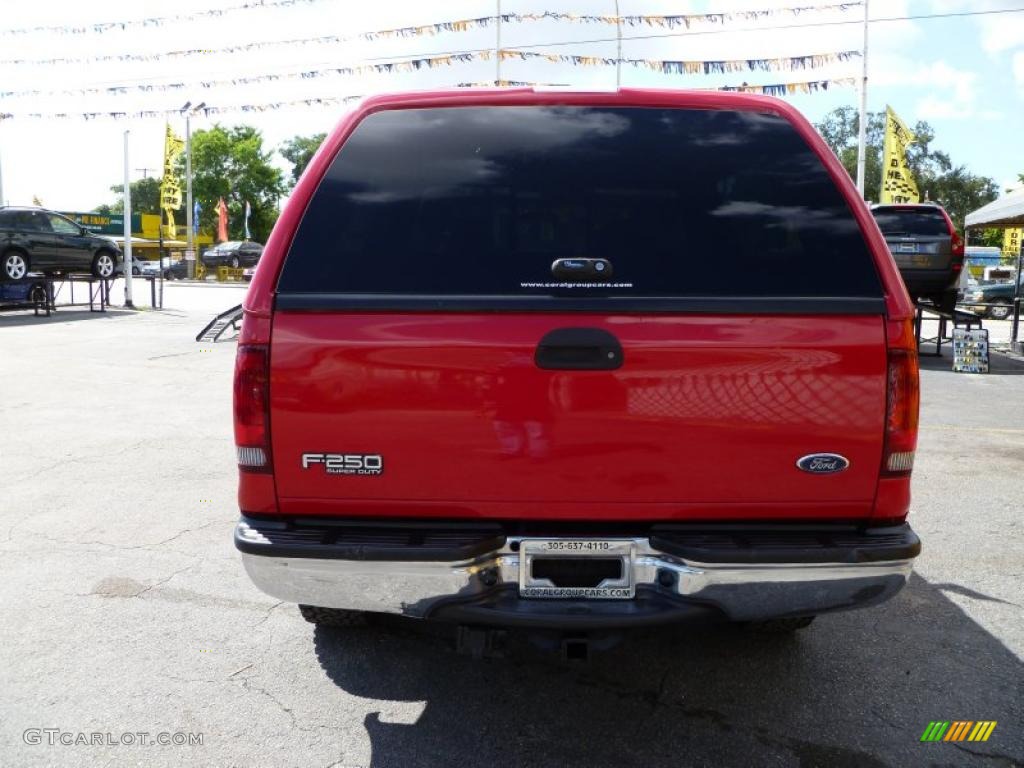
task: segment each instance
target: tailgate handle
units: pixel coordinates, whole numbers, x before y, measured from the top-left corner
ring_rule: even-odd
[[[553,330],[544,335],[536,348],[535,361],[538,368],[550,370],[617,370],[623,363],[623,352],[621,344],[613,334],[601,328],[571,327]]]

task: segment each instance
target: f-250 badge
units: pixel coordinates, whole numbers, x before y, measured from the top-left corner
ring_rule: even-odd
[[[382,455],[370,454],[311,453],[303,453],[301,461],[303,470],[307,470],[317,465],[322,465],[326,474],[343,475],[381,475],[383,471]]]
[[[850,464],[849,460],[838,454],[821,453],[819,454],[810,454],[799,459],[796,463],[797,467],[806,472],[816,474],[831,474],[841,472],[847,469]]]

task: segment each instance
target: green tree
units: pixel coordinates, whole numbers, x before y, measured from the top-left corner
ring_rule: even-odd
[[[296,136],[284,142],[279,149],[280,154],[292,164],[292,184],[297,183],[306,167],[319,147],[326,137],[326,133],[320,133],[310,136]]]
[[[926,122],[918,121],[911,129],[917,139],[907,149],[907,162],[923,199],[935,200],[946,208],[957,227],[961,230],[965,215],[995,199],[998,194],[998,187],[993,179],[972,174],[963,166],[955,165],[948,154],[934,149],[931,145],[935,137],[934,129]],[[816,127],[851,176],[856,179],[856,169],[859,115],[855,108],[845,105],[830,112]],[[865,159],[865,194],[867,198],[877,200],[880,194],[885,116],[884,112],[868,113]]]
[[[160,214],[160,178],[147,177],[130,183],[132,213]],[[124,209],[123,184],[118,184],[110,187],[111,191],[117,196],[117,200],[111,205],[104,205],[97,207],[95,211],[101,213],[122,213]]]
[[[277,218],[279,200],[285,189],[282,172],[270,164],[271,152],[263,150],[263,139],[261,133],[253,127],[243,125],[226,128],[216,123],[211,129],[195,131],[192,135],[193,198],[201,204],[200,227],[208,231],[216,231],[217,214],[215,209],[219,199],[223,197],[228,207],[229,235],[230,239],[242,239],[244,235],[244,213],[246,201],[251,205],[250,228],[252,239],[265,242]],[[179,171],[184,178],[184,155],[179,160]]]

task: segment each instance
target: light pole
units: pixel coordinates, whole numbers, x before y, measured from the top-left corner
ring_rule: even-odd
[[[501,5],[501,0],[496,0],[496,34],[495,53],[496,57],[495,86],[499,86],[501,82],[501,26],[502,22]]]
[[[863,199],[865,197],[866,151],[867,92],[868,76],[868,29],[869,25],[868,8],[868,0],[864,0],[863,44],[862,55],[862,74],[860,91],[859,124],[856,182],[857,188]]]
[[[129,144],[130,130],[124,130],[124,220],[123,224],[124,234],[123,269],[125,284],[125,308],[134,308],[132,293],[132,251],[130,171]]]
[[[181,111],[185,113],[186,127],[186,213],[187,235],[186,257],[188,274],[190,278],[195,276],[196,255],[195,251],[193,217],[192,176],[191,153],[191,140],[190,119],[191,115],[206,106],[205,101],[193,107],[190,101],[183,106]]]
[[[616,67],[616,89],[618,90],[621,86],[621,72],[622,50],[622,40],[621,19],[618,0],[615,0],[614,7],[616,19],[617,48]]]

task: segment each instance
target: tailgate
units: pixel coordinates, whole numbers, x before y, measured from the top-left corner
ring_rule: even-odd
[[[809,126],[759,100],[749,110],[563,103],[445,106],[375,111],[360,118],[320,178],[298,225],[277,279],[270,342],[270,401],[274,480],[282,514],[579,519],[857,518],[871,514],[881,465],[886,381],[885,297],[870,245],[849,201],[822,158],[831,156]],[[797,467],[798,459],[820,453],[842,455],[850,467],[830,474],[812,474]]]
[[[349,314],[282,312],[275,318],[271,356],[271,426],[277,488],[283,511],[354,511],[358,501],[384,502],[388,514],[411,514],[422,508],[447,508],[447,514],[548,517],[556,507],[569,517],[596,515],[608,505],[623,505],[619,514],[651,518],[701,516],[716,508],[742,516],[744,505],[819,516],[868,514],[875,494],[882,447],[886,356],[881,316],[722,316],[495,314]],[[534,361],[539,340],[554,329],[597,328],[613,334],[622,345],[623,362],[616,370],[545,370]],[[810,453],[838,453],[850,460],[849,470],[828,476],[798,470],[797,460]],[[360,467],[380,456],[381,473],[358,471]],[[342,456],[331,472],[327,455]]]
[[[949,271],[952,266],[952,256],[951,241],[949,234],[937,237],[887,237],[886,241],[897,265],[900,270],[938,270]]]

